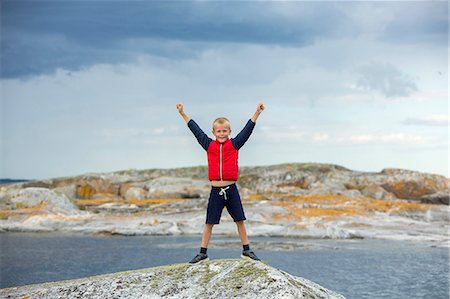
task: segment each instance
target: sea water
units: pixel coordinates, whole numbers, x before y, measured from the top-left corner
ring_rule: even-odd
[[[418,298],[449,299],[449,248],[433,246],[429,243],[416,243],[401,241],[371,240],[323,240],[258,237],[250,239],[251,245],[259,257],[274,267],[315,282],[327,288],[342,294],[348,298],[387,298],[391,299]],[[47,233],[2,233],[0,236],[1,288],[52,281],[78,278],[100,274],[169,264],[187,262],[199,251],[200,236],[90,236],[75,234]],[[210,259],[239,258],[242,249],[237,236],[233,238],[213,236],[208,251]]]

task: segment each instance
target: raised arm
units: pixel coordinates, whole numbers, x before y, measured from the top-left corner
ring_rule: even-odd
[[[252,117],[251,119],[255,124],[256,122],[256,121],[259,116],[264,109],[265,108],[263,102],[259,102],[258,106],[257,107],[256,111]]]
[[[183,104],[181,103],[177,103],[177,108],[180,114],[185,120],[186,121],[189,128],[192,132],[201,146],[206,150],[207,150],[209,145],[212,140],[212,139],[207,136],[201,129],[193,119],[191,119],[184,113],[183,108]]]
[[[176,106],[180,114],[185,120],[188,123],[190,119],[185,113],[183,109],[183,104],[181,103],[177,103],[177,105]]]
[[[233,145],[234,146],[236,150],[238,150],[243,146],[250,136],[256,123],[256,121],[259,116],[264,109],[264,103],[260,102],[257,107],[256,111],[254,114],[241,131],[232,141]]]

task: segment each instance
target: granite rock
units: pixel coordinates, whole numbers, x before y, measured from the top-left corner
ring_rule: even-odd
[[[184,263],[102,275],[79,279],[15,287],[0,290],[1,298],[100,298],[210,298],[244,298],[253,299],[262,298],[266,299],[291,298],[319,298],[342,299],[346,297],[303,278],[294,276],[282,270],[274,268],[267,264],[244,259],[223,259],[203,262],[195,265]]]

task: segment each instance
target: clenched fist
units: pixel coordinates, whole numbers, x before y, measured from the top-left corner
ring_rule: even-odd
[[[263,102],[260,102],[257,107],[256,111],[259,113],[261,113],[264,109],[265,108]]]
[[[181,103],[177,103],[176,106],[180,114],[181,113],[183,112],[183,104]]]

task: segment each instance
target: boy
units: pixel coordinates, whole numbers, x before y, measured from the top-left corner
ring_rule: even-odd
[[[239,134],[234,138],[228,139],[231,132],[230,123],[226,118],[221,117],[216,119],[213,123],[213,128],[212,132],[216,139],[215,141],[208,137],[200,128],[195,121],[189,118],[184,112],[182,103],[177,103],[177,109],[186,122],[200,144],[207,151],[208,165],[208,176],[212,186],[211,192],[208,202],[206,222],[202,236],[200,252],[190,262],[192,264],[208,260],[207,251],[207,247],[212,233],[212,229],[215,224],[219,224],[222,211],[225,206],[236,224],[243,247],[243,251],[241,257],[256,260],[260,260],[250,248],[244,221],[246,220],[242,204],[236,184],[238,177],[238,151],[250,137],[258,117],[264,109],[264,105],[261,101],[257,107],[256,111]]]

